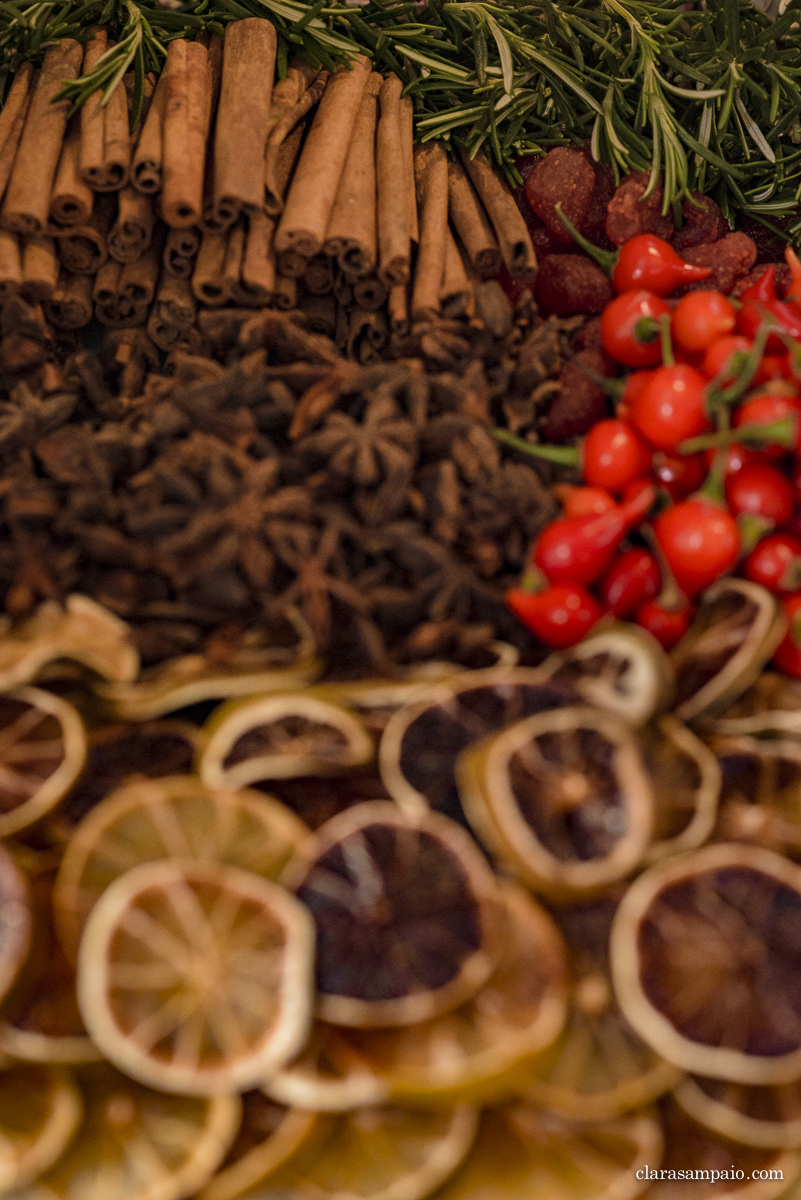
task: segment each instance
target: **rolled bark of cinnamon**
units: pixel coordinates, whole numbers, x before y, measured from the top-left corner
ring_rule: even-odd
[[[471,160],[463,150],[461,155],[464,166],[486,210],[498,239],[503,260],[513,279],[530,280],[536,275],[537,259],[525,221],[511,193],[487,160],[482,150]]]
[[[163,126],[166,109],[168,86],[168,75],[165,67],[158,80],[132,156],[131,169],[131,183],[140,192],[147,195],[154,195],[161,190],[162,182],[163,150]]]
[[[411,245],[410,236],[408,185],[401,128],[400,103],[402,82],[396,75],[390,75],[384,81],[379,94],[380,108],[376,142],[377,211],[379,268],[379,278],[389,287],[406,282],[409,278]]]
[[[204,232],[199,252],[196,260],[192,278],[192,289],[197,300],[210,306],[221,306],[227,299],[223,282],[223,275],[228,237],[227,233],[219,234]]]
[[[107,260],[99,270],[94,280],[92,288],[92,298],[95,304],[109,310],[119,304],[121,294],[120,283],[123,265],[115,260]]]
[[[238,304],[245,302],[240,290],[241,269],[245,246],[245,228],[241,218],[229,231],[223,268],[223,285],[226,297]]]
[[[273,294],[273,307],[281,311],[292,311],[297,305],[297,284],[295,279],[277,274],[275,280],[275,286]]]
[[[35,71],[32,63],[26,62],[17,69],[7,98],[0,114],[0,200],[4,195],[12,170],[27,112],[35,88]]]
[[[251,17],[229,23],[226,29],[221,84],[214,140],[214,206],[217,219],[230,226],[242,212],[248,213],[260,210],[264,200],[263,159],[276,59],[277,38],[274,26],[264,18]]]
[[[23,248],[22,265],[22,279],[21,294],[29,303],[43,303],[49,301],[54,295],[58,280],[59,266],[53,238],[45,236],[34,236],[26,240]]]
[[[172,277],[184,280],[191,279],[195,260],[201,244],[201,234],[199,230],[193,227],[188,229],[170,229],[167,234],[163,255],[163,262],[164,270]]]
[[[321,333],[328,337],[333,338],[336,327],[337,305],[333,295],[317,295],[311,294],[304,297],[300,308],[306,318],[306,327],[313,332]]]
[[[242,263],[240,282],[241,290],[251,304],[267,305],[272,299],[275,288],[276,270],[272,246],[275,224],[274,220],[262,212],[250,216]]]
[[[325,253],[336,258],[343,270],[355,277],[366,275],[374,269],[377,255],[375,139],[378,116],[378,94],[383,82],[380,74],[373,72],[368,78],[328,227],[325,242]]]
[[[211,112],[211,77],[206,47],[200,43],[177,39],[169,43],[167,62],[164,69],[167,75],[167,94],[163,129],[161,214],[166,223],[175,228],[185,228],[199,224],[202,214],[206,144]]]
[[[309,259],[322,250],[326,232],[359,110],[370,67],[369,60],[364,56],[359,56],[351,68],[341,67],[329,77],[304,147],[298,162],[275,237],[276,253],[292,249]]]
[[[278,215],[282,211],[288,178],[283,178],[284,174],[282,154],[287,141],[312,108],[318,103],[326,87],[329,76],[329,71],[320,71],[300,95],[293,106],[280,114],[271,128],[265,145],[264,164],[265,208],[270,215]]]
[[[53,297],[45,306],[45,313],[50,324],[60,330],[77,330],[87,325],[92,317],[92,281],[90,277],[71,274],[62,268]]]
[[[59,258],[66,269],[72,273],[91,275],[95,274],[108,258],[108,237],[114,215],[114,201],[110,196],[102,195],[97,197],[90,220],[86,224],[56,231]]]
[[[157,347],[166,351],[172,349],[181,339],[183,334],[193,325],[196,313],[196,304],[189,282],[168,276],[163,276],[158,289],[156,300],[147,323],[147,332]]]
[[[307,63],[299,56],[290,61],[285,77],[274,84],[272,92],[267,127],[268,142],[270,134],[286,115],[291,111],[318,76],[318,70]],[[291,128],[298,122],[293,122]]]
[[[420,239],[412,292],[412,320],[422,320],[440,311],[440,294],[445,265],[448,225],[448,167],[446,155],[441,143],[432,142],[415,148],[414,155],[415,178],[418,200]]]
[[[473,305],[473,287],[469,277],[460,250],[449,227],[446,238],[445,262],[440,292],[441,310],[444,316],[451,318],[472,315]]]
[[[281,252],[276,255],[278,273],[287,278],[298,279],[303,277],[310,260],[294,249],[289,249]]]
[[[16,235],[5,231],[0,231],[0,301],[4,301],[19,292],[22,282],[22,261],[19,241]]]
[[[66,81],[76,79],[83,54],[80,44],[72,39],[64,39],[48,49],[28,110],[0,216],[0,225],[7,230],[25,235],[41,234],[47,225],[52,187],[64,136],[70,101],[66,99],[53,103],[53,98]]]
[[[131,150],[126,90],[118,84],[110,94],[106,104],[102,104],[102,89],[90,94],[80,110],[80,178],[95,191],[116,191],[127,182],[130,166]],[[83,60],[83,75],[89,74],[107,51],[113,48],[114,43],[108,43],[106,29],[95,27],[93,38],[85,44]]]
[[[278,217],[283,209],[285,196],[299,155],[305,129],[306,122],[301,120],[284,139],[270,165],[265,156],[265,193],[264,210],[269,216]]]
[[[92,190],[80,177],[80,156],[81,134],[79,119],[73,118],[68,125],[62,146],[54,182],[49,208],[50,219],[59,225],[70,226],[85,224],[90,220],[93,209],[94,197]]]
[[[372,311],[379,310],[388,298],[388,289],[376,276],[372,275],[355,281],[353,285],[353,295],[354,301],[358,307]]]
[[[153,303],[159,278],[161,265],[161,247],[156,240],[136,260],[124,262],[120,277],[120,293],[133,307],[148,306]]]
[[[332,260],[326,255],[318,255],[309,261],[303,276],[303,285],[309,293],[317,295],[326,295],[332,292],[334,284],[334,268]]]
[[[500,269],[503,261],[500,249],[491,224],[481,203],[460,163],[450,162],[448,166],[449,201],[449,215],[464,246],[469,260],[480,278],[496,275]]]
[[[415,185],[413,152],[414,146],[413,101],[409,95],[400,98],[400,117],[401,133],[404,168],[407,184],[407,194],[409,229],[411,240],[416,243],[419,241],[418,212]]]
[[[126,186],[119,193],[117,218],[108,235],[108,248],[110,256],[122,262],[133,261],[141,256],[150,245],[155,222],[155,215],[152,202],[149,196],[143,195],[131,186]]]
[[[347,350],[348,356],[363,364],[376,361],[387,344],[389,331],[384,313],[354,309],[350,316]]]
[[[397,285],[390,290],[387,301],[390,329],[393,335],[406,335],[409,330],[408,293],[406,285]]]

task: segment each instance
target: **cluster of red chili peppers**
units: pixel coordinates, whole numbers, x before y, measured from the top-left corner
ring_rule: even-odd
[[[789,247],[786,254],[793,281],[786,300],[777,298],[773,265],[735,301],[714,290],[697,290],[670,304],[665,298],[680,284],[705,278],[709,269],[688,265],[660,238],[648,234],[636,236],[620,250],[611,274],[618,293],[601,315],[601,339],[606,353],[629,372],[620,385],[615,417],[596,423],[575,453],[584,486],[556,486],[565,514],[547,526],[535,542],[522,584],[507,593],[508,606],[541,641],[557,649],[574,645],[606,614],[637,622],[670,649],[689,628],[699,594],[719,577],[737,571],[779,596],[789,620],[789,631],[775,656],[775,664],[788,674],[801,678],[801,261]],[[547,447],[519,445],[551,458]]]

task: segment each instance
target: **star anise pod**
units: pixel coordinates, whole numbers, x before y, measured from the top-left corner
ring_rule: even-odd
[[[363,487],[376,486],[389,477],[410,473],[416,453],[416,431],[411,421],[400,416],[394,402],[387,398],[380,398],[368,405],[362,419],[358,420],[344,412],[332,412],[327,416],[322,429],[306,437],[300,446],[308,453],[325,457],[330,471]]]

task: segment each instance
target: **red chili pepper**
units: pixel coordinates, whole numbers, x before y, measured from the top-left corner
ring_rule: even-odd
[[[719,386],[725,387],[734,382],[737,377],[733,356],[737,354],[747,355],[753,346],[751,340],[741,335],[728,334],[718,338],[709,345],[705,352],[703,360],[703,371],[711,381],[725,370],[726,372],[719,381]]]
[[[680,300],[673,314],[671,331],[677,345],[690,354],[699,354],[704,352],[720,337],[731,334],[736,325],[737,313],[729,300],[718,292],[706,289],[689,293]]]
[[[533,564],[542,571],[551,584],[590,584],[601,575],[627,532],[641,521],[653,503],[656,495],[656,489],[651,487],[633,501],[622,504],[599,516],[567,517],[555,521],[541,533],[534,547],[532,558]]]
[[[506,592],[506,605],[532,633],[548,646],[558,649],[570,648],[581,640],[603,614],[600,606],[593,596],[583,588],[569,584],[550,587],[540,592],[527,591],[521,588],[513,588]]]
[[[562,504],[565,516],[572,517],[599,515],[614,508],[615,502],[612,496],[606,491],[597,487],[581,487],[568,484],[558,484],[553,486],[552,490]]]
[[[801,398],[793,386],[779,382],[765,388],[753,394],[736,409],[733,425],[737,431],[749,426],[769,425],[786,420],[795,428],[789,447],[786,441],[767,441],[759,447],[762,455],[766,458],[782,458],[794,445],[797,453],[801,442]]]
[[[769,535],[762,539],[745,560],[744,569],[747,578],[765,587],[774,594],[793,593],[801,589],[801,540],[786,533]]]
[[[707,379],[692,366],[678,363],[671,366],[664,366],[654,371],[643,391],[630,408],[630,420],[638,432],[653,445],[664,450],[673,450],[682,442],[709,429],[709,420],[705,410]]]
[[[649,470],[651,452],[627,422],[619,419],[606,419],[595,424],[585,438],[582,454],[582,470],[585,481],[592,486],[618,492],[633,478]]]
[[[636,623],[654,636],[666,650],[672,649],[687,631],[695,614],[695,609],[688,603],[684,608],[673,608],[665,606],[657,599],[644,603],[636,614]]]
[[[620,554],[612,563],[602,582],[600,594],[605,607],[617,617],[623,619],[630,618],[648,600],[658,596],[661,584],[660,570],[656,560],[648,550],[640,547],[631,547]]]
[[[745,336],[753,338],[764,321],[771,318],[785,333],[796,340],[801,340],[801,309],[777,298],[775,290],[775,266],[771,263],[757,282],[743,292],[740,299],[742,305],[737,320],[738,331]],[[780,354],[784,347],[781,339],[772,333],[767,341],[766,350]]]
[[[703,453],[684,455],[659,450],[654,453],[652,465],[653,476],[675,501],[683,499],[694,492],[702,485],[707,473],[706,459]]]
[[[793,490],[791,484],[782,471],[766,462],[757,461],[745,466],[726,480],[725,492],[729,507],[735,515],[745,514],[761,518],[768,523],[765,529],[785,523],[791,516],[793,509]]]
[[[801,593],[797,593],[786,598],[782,603],[784,614],[788,622],[788,630],[783,640],[774,655],[773,662],[779,670],[793,678],[801,678]]]
[[[801,261],[793,248],[788,245],[785,248],[785,259],[791,273],[791,284],[786,299],[791,302],[801,303]]]
[[[639,288],[643,288],[659,296],[666,296],[680,285],[705,280],[711,273],[711,268],[699,266],[685,262],[667,242],[652,234],[647,233],[634,236],[619,249],[617,262],[613,270],[612,279],[618,293]]]
[[[740,555],[740,536],[737,523],[727,509],[701,493],[664,511],[654,520],[654,531],[679,588],[692,598],[735,566]]]
[[[623,292],[607,304],[601,316],[601,335],[604,348],[615,361],[630,367],[646,367],[658,364],[662,358],[662,349],[659,334],[659,320],[664,315],[669,315],[670,309],[663,299],[646,290]]]

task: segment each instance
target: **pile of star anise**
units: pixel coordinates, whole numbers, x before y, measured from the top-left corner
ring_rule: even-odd
[[[392,662],[435,656],[480,663],[493,639],[522,636],[503,603],[504,587],[520,572],[530,540],[553,514],[547,470],[497,442],[492,427],[501,424],[526,437],[542,429],[572,351],[582,353],[581,321],[541,321],[528,300],[513,309],[496,284],[485,285],[478,318],[414,329],[394,360],[361,366],[342,358],[331,341],[284,313],[225,310],[204,314],[202,354],[176,350],[164,363],[140,330],[109,333],[100,352],[55,345],[37,310],[14,297],[0,316],[0,521],[0,595],[7,615],[23,616],[42,599],[84,591],[132,623],[143,660],[151,663],[201,648],[223,628],[233,636],[292,604],[302,611],[334,671],[386,670]]]

